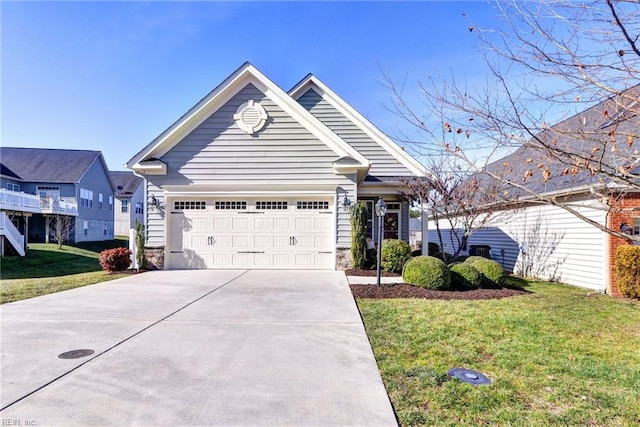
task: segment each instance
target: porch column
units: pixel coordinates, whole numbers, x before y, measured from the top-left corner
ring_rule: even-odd
[[[428,203],[423,200],[421,203],[421,210],[422,216],[421,220],[422,224],[421,223],[422,231],[422,255],[427,257],[428,253],[428,245],[429,241],[428,230]]]
[[[45,243],[49,244],[49,238],[50,230],[49,228],[50,218],[49,216],[45,216]]]

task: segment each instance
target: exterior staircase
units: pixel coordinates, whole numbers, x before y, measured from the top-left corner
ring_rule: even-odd
[[[3,254],[4,250],[4,240],[6,239],[16,251],[20,256],[25,256],[24,237],[18,230],[10,220],[5,212],[0,212],[0,240],[2,240],[0,250]]]

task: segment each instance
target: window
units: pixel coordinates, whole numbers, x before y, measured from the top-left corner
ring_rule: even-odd
[[[143,202],[139,201],[137,201],[135,205],[135,213],[138,214],[143,214]]]
[[[36,193],[39,197],[44,198],[49,198],[53,200],[59,200],[60,198],[60,188],[56,186],[37,186],[36,189]]]
[[[174,202],[174,209],[179,210],[202,210],[206,209],[206,202],[204,201],[178,201]]]
[[[224,210],[246,210],[247,208],[247,202],[245,201],[216,201],[215,204],[215,209]]]
[[[98,207],[99,209],[103,209],[103,194],[101,193],[99,193],[98,202]]]
[[[93,206],[93,191],[81,188],[80,191],[81,206],[84,207],[88,208],[92,208]]]
[[[18,184],[11,183],[7,183],[7,189],[11,191],[14,191],[19,192],[20,190],[20,185]]]
[[[102,227],[103,229],[103,236],[107,236],[108,227],[106,222],[104,222],[102,223],[103,227]]]
[[[112,211],[113,209],[113,197],[111,196],[109,196],[109,210]]]
[[[129,207],[129,200],[127,199],[122,199],[121,204],[121,212],[124,213],[128,213]]]
[[[297,209],[300,210],[328,210],[329,208],[329,202],[327,201],[297,201]]]
[[[86,221],[83,221],[83,235],[86,236],[88,235],[88,221],[84,220]]]
[[[286,201],[260,201],[256,202],[256,208],[259,210],[284,210],[288,209],[288,202]]]

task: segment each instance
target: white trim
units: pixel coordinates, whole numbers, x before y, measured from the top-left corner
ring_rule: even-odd
[[[128,161],[126,167],[133,169],[143,169],[139,162],[152,158],[160,158],[198,126],[214,113],[248,84],[252,84],[265,93],[266,96],[337,154],[341,157],[348,156],[359,162],[361,169],[367,169],[371,166],[368,160],[333,132],[251,64],[247,62],[243,65],[160,135]]]
[[[311,73],[288,92],[296,100],[310,89],[312,88],[316,91],[328,102],[382,147],[416,176],[428,176],[429,173],[424,166],[406,152],[368,120],[341,98],[327,86]]]

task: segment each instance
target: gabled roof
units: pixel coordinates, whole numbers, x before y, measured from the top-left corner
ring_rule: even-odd
[[[101,161],[106,174],[108,169],[100,151],[84,150],[27,148],[0,147],[0,162],[2,166],[2,174],[8,177],[26,182],[73,183],[78,183],[89,168],[95,161]]]
[[[129,160],[125,166],[134,170],[145,171],[145,162],[151,159],[159,159],[192,131],[221,107],[248,84],[252,84],[260,90],[276,104],[336,153],[340,157],[351,157],[356,162],[355,166],[361,170],[367,170],[371,164],[368,160],[339,137],[251,64],[246,62],[165,131]],[[155,169],[159,168],[154,163]]]
[[[133,172],[127,171],[110,171],[109,173],[112,181],[115,187],[115,196],[123,196],[132,195],[138,188],[143,182],[143,179],[133,174]]]
[[[310,89],[315,91],[366,134],[381,146],[410,171],[417,176],[427,176],[428,173],[424,166],[408,154],[385,134],[346,102],[315,76],[313,74],[309,74],[292,88],[288,93],[296,100]]]

